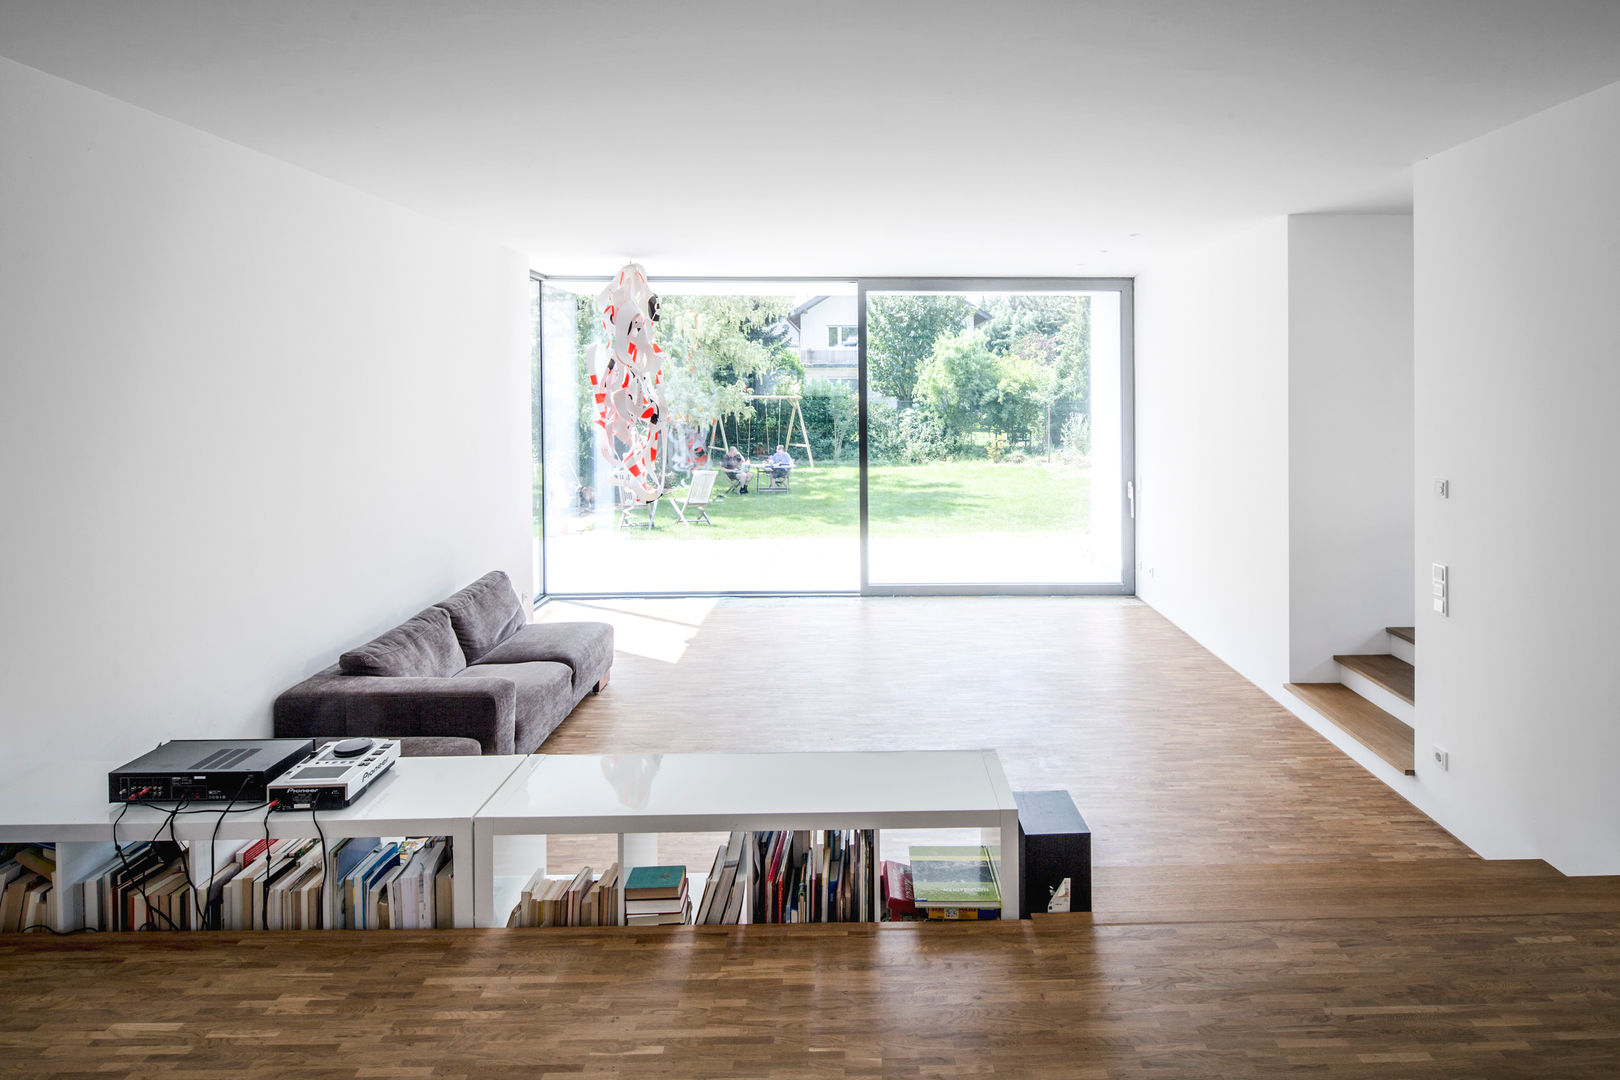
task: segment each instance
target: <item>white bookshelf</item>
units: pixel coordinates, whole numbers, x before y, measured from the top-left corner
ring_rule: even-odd
[[[351,808],[319,813],[320,830],[329,841],[344,837],[448,836],[451,840],[456,926],[501,927],[528,876],[496,878],[495,846],[498,837],[535,837],[530,873],[545,862],[543,836],[609,834],[617,838],[617,860],[625,876],[634,866],[657,865],[659,834],[779,830],[977,829],[1005,856],[998,867],[1004,918],[1018,917],[1017,806],[994,750],[740,754],[531,755],[402,759]],[[0,842],[53,843],[57,850],[55,927],[66,932],[83,926],[82,881],[113,855],[113,828],[121,807],[107,801],[107,775],[119,762],[92,761],[34,769],[0,788]],[[220,864],[239,843],[265,836],[265,812],[220,814],[216,804],[195,804],[173,821],[173,838],[186,847],[193,882],[209,880],[208,844],[217,824],[221,848],[212,861]],[[118,824],[118,841],[151,840],[168,815],[155,807],[131,806]],[[272,838],[314,838],[319,834],[309,812],[270,813],[267,824]],[[700,901],[706,873],[690,873],[694,908]]]
[[[319,833],[309,812],[269,813],[268,825],[271,838],[357,837],[450,836],[456,926],[473,927],[477,874],[473,822],[475,814],[508,777],[528,759],[522,756],[402,758],[350,808],[319,812]],[[119,820],[120,805],[107,802],[108,774],[120,761],[88,761],[32,770],[0,788],[0,842],[55,843],[58,865],[53,883],[57,930],[74,930],[84,925],[81,882],[114,854],[114,821],[120,844],[151,840],[167,818],[166,810],[132,805]],[[195,804],[174,819],[174,839],[186,846],[190,875],[195,883],[210,879],[209,843],[219,822],[214,862],[221,865],[242,842],[265,837],[266,812],[232,813],[220,820],[221,804]],[[169,839],[170,831],[164,826],[160,839]]]
[[[658,835],[666,833],[839,829],[976,829],[992,831],[991,845],[1006,855],[998,866],[1004,918],[1018,917],[1017,807],[995,751],[814,752],[746,754],[535,755],[521,762],[474,818],[474,866],[494,867],[497,839],[506,836],[616,834],[620,868],[657,864]],[[475,924],[501,927],[522,883],[504,879],[499,898],[493,873],[475,880]],[[701,876],[692,874],[695,897]]]

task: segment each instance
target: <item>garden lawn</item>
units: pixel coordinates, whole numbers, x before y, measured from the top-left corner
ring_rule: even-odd
[[[869,519],[873,537],[943,537],[967,534],[1089,531],[1090,517],[1090,474],[1088,468],[1041,462],[946,461],[917,465],[888,465],[871,467]],[[768,493],[751,489],[748,495],[732,494],[711,503],[708,510],[715,538],[744,539],[854,537],[858,532],[858,469],[853,465],[800,466],[793,471],[790,491]],[[648,536],[675,538],[682,530],[659,528]],[[668,508],[659,509],[659,526],[674,520]],[[717,493],[729,483],[723,473],[717,480]]]

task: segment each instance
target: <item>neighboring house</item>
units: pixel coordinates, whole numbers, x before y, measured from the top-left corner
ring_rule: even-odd
[[[858,297],[852,294],[831,296],[815,296],[795,308],[784,320],[789,342],[797,349],[805,371],[806,384],[819,381],[846,384],[853,392],[858,385]]]
[[[858,386],[858,297],[853,294],[812,297],[791,311],[779,325],[786,333],[789,344],[796,348],[804,368],[806,385],[817,381],[846,384],[853,392]],[[974,306],[971,317],[971,327],[976,328],[993,318],[988,312]]]

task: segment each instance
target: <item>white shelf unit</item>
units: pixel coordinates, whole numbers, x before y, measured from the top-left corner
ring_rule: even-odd
[[[269,812],[268,825],[271,838],[314,838],[323,833],[329,842],[343,837],[450,836],[456,927],[474,926],[476,866],[473,820],[480,807],[528,757],[514,756],[402,758],[350,808],[319,812],[319,832],[309,812]],[[57,930],[68,931],[83,927],[82,881],[114,854],[113,826],[122,807],[107,801],[108,772],[122,763],[115,761],[51,764],[32,770],[0,788],[0,842],[55,843],[58,865],[53,883]],[[174,819],[174,838],[187,847],[188,869],[193,882],[207,881],[214,867],[204,867],[217,821],[221,850],[214,859],[222,864],[236,845],[266,836],[266,812],[232,813],[219,820],[223,804],[193,804]],[[166,810],[132,805],[119,821],[116,838],[121,844],[149,840],[162,827],[162,839],[169,838]]]
[[[979,829],[992,831],[991,847],[999,845],[1003,919],[1016,919],[1019,910],[1018,809],[996,753],[991,750],[717,754],[533,755],[518,766],[487,801],[474,820],[475,926],[503,926],[515,892],[509,880],[499,891],[493,871],[497,838],[507,836],[615,834],[622,873],[637,865],[656,865],[659,833],[842,829]],[[692,875],[694,894],[699,896],[700,875]],[[544,866],[542,847],[534,852]]]

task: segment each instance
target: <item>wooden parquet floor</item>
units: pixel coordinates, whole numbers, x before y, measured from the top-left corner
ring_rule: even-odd
[[[896,1080],[954,1077],[1620,1077],[1620,885],[1611,879],[1566,879],[1541,863],[1483,862],[1145,606],[1117,600],[890,600],[664,601],[547,608],[546,617],[614,617],[622,650],[609,691],[584,703],[547,744],[548,752],[995,746],[1015,787],[1067,787],[1096,831],[1096,915],[1046,916],[1021,924],[128,936],[0,940],[0,1076],[63,1077],[878,1077]],[[552,843],[552,865],[599,857],[588,842]],[[700,859],[705,838],[670,838],[666,854]]]

